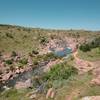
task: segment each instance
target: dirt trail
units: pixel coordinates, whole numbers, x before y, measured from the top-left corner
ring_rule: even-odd
[[[94,66],[93,62],[88,61],[81,59],[78,57],[77,56],[78,52],[77,50],[74,54],[73,52],[74,59],[75,57],[75,62],[76,66],[75,66],[79,71],[79,73],[82,73],[87,72],[92,69],[94,68]]]
[[[84,59],[81,59],[77,56],[78,52],[79,51],[77,51],[73,53],[74,59],[75,57],[75,62],[76,66],[75,66],[79,71],[79,73],[82,73],[87,72],[92,69],[94,68],[94,66],[93,62],[82,60]],[[80,91],[79,89],[74,89],[76,90],[73,90],[69,96],[66,96],[65,100],[73,100],[73,97],[77,97],[79,95]]]
[[[66,96],[65,100],[73,100],[73,97],[77,97],[80,92],[78,89],[74,89],[76,90],[72,91],[71,95],[67,96]]]

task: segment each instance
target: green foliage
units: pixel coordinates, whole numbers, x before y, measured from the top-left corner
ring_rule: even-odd
[[[48,53],[44,55],[43,58],[44,61],[47,60],[61,58],[52,53]]]
[[[17,90],[13,88],[10,89],[4,92],[0,93],[0,100],[29,100],[29,98],[25,96],[30,90],[26,89],[21,90]]]
[[[40,36],[40,43],[43,44],[48,42],[48,41],[47,37],[42,36],[41,38]]]
[[[10,38],[15,38],[11,35],[13,34],[7,33],[6,32],[6,36]]]
[[[44,61],[48,61],[52,59],[55,59],[60,58],[52,53],[48,53],[43,55],[37,55],[35,58],[34,56],[33,62],[35,66],[36,64],[37,66],[38,62]]]
[[[19,63],[23,64],[21,65],[26,65],[28,62],[26,58],[22,58],[24,59],[19,60]]]
[[[27,28],[18,26],[6,25],[0,25],[0,30],[1,28],[0,33],[1,33],[0,36],[0,51],[3,50],[8,53],[12,51],[13,51],[17,50],[16,51],[21,53],[25,55],[29,53],[30,52],[32,52],[33,48],[41,48],[41,43],[42,45],[44,44],[50,40],[50,36],[53,39],[60,39],[60,38],[64,39],[66,37],[70,37],[68,38],[72,37],[71,33],[72,34],[75,33],[75,37],[73,35],[74,38],[76,37],[89,38],[87,37],[92,38],[100,36],[99,32],[95,32],[89,31],[88,32],[83,30],[51,30],[36,28]],[[9,31],[8,29],[9,26]],[[28,30],[30,29],[30,31]],[[7,33],[7,37],[6,35]],[[10,35],[12,36],[9,36]]]
[[[82,44],[83,45],[80,45],[79,49],[83,51],[84,52],[90,51],[91,49],[95,48],[100,47],[100,37],[98,37],[96,38],[90,42]]]
[[[85,44],[83,44],[78,48],[84,52],[90,51],[91,50],[89,44],[83,43]]]
[[[15,69],[15,67],[11,65],[10,68],[11,71],[14,71]]]
[[[43,76],[43,79],[46,80],[53,80],[51,81],[56,80],[63,80],[64,79],[65,80],[69,78],[71,76],[77,74],[77,72],[76,68],[75,68],[72,66],[68,65],[65,63],[60,63],[62,64],[58,64],[52,67],[50,71]]]
[[[14,62],[11,60],[6,60],[6,62],[5,60],[6,64],[10,65]]]
[[[13,57],[17,56],[17,53],[14,51],[13,50],[11,56]]]
[[[80,50],[77,52],[79,52],[78,55],[81,59],[92,61],[95,61],[100,60],[100,51],[99,47],[97,48],[90,49],[92,50],[88,52],[84,52]]]
[[[33,49],[32,51],[33,52],[31,53],[36,55],[40,53],[35,49]]]

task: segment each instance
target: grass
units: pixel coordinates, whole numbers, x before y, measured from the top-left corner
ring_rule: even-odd
[[[53,59],[54,60],[59,59],[61,58],[57,56],[52,53],[46,53],[48,54],[38,55],[35,57],[33,57],[33,64],[36,65],[40,62],[42,62],[49,61]]]
[[[77,34],[79,39],[79,37],[85,37],[87,38],[90,37],[95,37],[100,34],[99,33],[99,32],[86,31],[82,30],[50,30],[35,28],[26,28],[17,26],[5,25],[0,25],[0,51],[4,51],[9,53],[10,52],[15,51],[20,52],[24,54],[26,54],[30,52],[34,49],[37,48],[38,50],[41,44],[42,41],[43,43],[48,41],[51,37],[56,38],[60,38],[64,39],[64,37],[69,36],[67,37],[72,37],[77,38]]]
[[[57,80],[61,80],[59,81],[63,80],[66,80],[73,75],[77,74],[77,69],[72,66],[67,64],[67,62],[65,62],[63,63],[54,65],[49,72],[44,75],[43,79],[52,81]]]
[[[92,77],[93,76],[87,73],[83,75],[80,75],[79,77],[79,75],[71,77],[70,79],[65,82],[65,86],[64,84],[63,87],[58,89],[57,92],[57,94],[55,100],[65,100],[66,97],[70,97],[68,96],[71,95],[74,91],[75,94],[77,94],[72,96],[72,100],[78,100],[83,97],[85,96],[89,96],[100,95],[100,86],[90,86],[90,83],[89,83]]]
[[[92,49],[92,50],[87,52],[83,52],[79,50],[78,56],[83,59],[91,61],[95,61],[100,60],[100,48],[94,48],[96,49]]]
[[[31,52],[36,49],[37,50],[39,49],[41,45],[45,44],[45,42],[47,42],[52,38],[64,39],[66,37],[73,37],[77,39],[81,37],[84,38],[93,38],[98,36],[100,32],[96,32],[80,30],[50,30],[31,28],[27,28],[16,26],[4,25],[0,25],[0,51],[4,51],[6,53],[11,53],[12,51],[17,52],[23,53],[25,55],[29,54]],[[100,87],[98,86],[90,86],[90,84],[89,83],[92,78],[92,75],[87,73],[83,75],[79,75],[73,74],[72,76],[73,71],[72,67],[68,67],[67,65],[73,65],[73,57],[67,59],[67,64],[63,65],[64,64],[58,65],[50,72],[46,74],[48,79],[49,79],[49,85],[51,84],[56,90],[57,91],[56,95],[55,100],[65,100],[65,97],[71,95],[71,93],[76,92],[77,95],[75,95],[73,96],[73,100],[79,100],[81,97],[93,95],[100,95]],[[0,100],[30,100],[28,99],[30,98],[26,97],[26,94],[30,92],[32,90],[27,89],[21,90],[11,89],[7,91],[5,91],[2,93],[0,93]],[[99,48],[95,48],[88,52],[85,52],[79,51],[79,55],[78,56],[83,59],[93,61],[100,60],[100,50]],[[37,64],[38,62],[53,59],[54,59],[58,58],[51,54],[48,54],[40,56],[40,55],[33,58],[33,63]],[[37,100],[46,100],[44,94],[39,94],[39,99]],[[24,63],[25,64],[26,64],[26,60]],[[64,60],[66,60],[65,58]],[[22,63],[23,64],[23,60]]]
[[[72,99],[70,100],[79,100],[83,97],[88,96],[100,95],[100,86],[92,86],[91,87],[90,82],[93,76],[91,75],[93,74],[87,73],[83,74],[85,75],[76,75],[72,76],[67,80],[61,80],[63,81],[59,80],[61,81],[57,80],[53,81],[53,87],[55,87],[56,91],[56,95],[54,99],[50,99],[50,98],[47,100],[65,100],[66,97],[66,99],[70,96],[72,96]],[[41,95],[39,99],[40,100],[46,100],[45,96]]]
[[[30,99],[26,96],[25,96],[30,90],[29,89],[17,90],[12,88],[12,89],[4,91],[4,92],[0,94],[0,100],[28,100]]]
[[[52,81],[53,85],[53,86],[56,90],[56,94],[55,99],[47,99],[50,100],[66,100],[64,99],[68,97],[72,94],[73,94],[72,96],[72,100],[79,100],[83,97],[88,96],[100,95],[100,86],[92,86],[91,87],[90,82],[93,76],[91,75],[93,74],[87,73],[83,74],[85,75],[76,75],[72,76],[67,80],[56,80]],[[22,90],[18,90],[18,91],[14,89],[13,89],[6,91],[1,94],[0,95],[0,100],[30,100],[29,97],[28,97],[25,95],[31,91],[32,90],[26,89]],[[45,95],[46,94],[37,94],[38,98],[37,96],[38,100],[46,100]]]

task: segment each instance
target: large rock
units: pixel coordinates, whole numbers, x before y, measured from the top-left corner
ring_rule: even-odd
[[[10,78],[13,74],[14,73],[10,71],[9,73],[5,74],[2,78],[3,81],[5,81],[9,79],[10,79]]]
[[[100,85],[100,76],[99,76],[96,78],[92,79],[90,83],[93,85]]]
[[[53,99],[55,95],[55,92],[53,88],[49,88],[51,89],[48,89],[46,96],[46,99],[51,98]]]
[[[18,74],[20,73],[20,69],[16,69],[15,73]]]
[[[21,81],[17,82],[17,84],[15,86],[16,89],[27,88],[32,87],[32,81],[33,80],[29,79],[23,82]]]
[[[35,94],[34,94],[30,96],[30,99],[36,99],[37,95]]]

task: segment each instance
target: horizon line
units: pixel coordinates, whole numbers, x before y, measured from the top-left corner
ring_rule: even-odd
[[[64,28],[52,28],[48,27],[50,28],[44,27],[42,27],[30,25],[26,25],[14,24],[8,24],[2,23],[4,24],[0,23],[0,26],[14,26],[26,28],[34,28],[39,29],[52,30],[61,30],[64,31],[71,30],[75,31],[73,30],[80,31],[78,30],[82,31],[80,30],[87,31],[95,31],[99,32],[100,30],[100,29],[94,29],[80,28],[66,28],[68,27]]]

